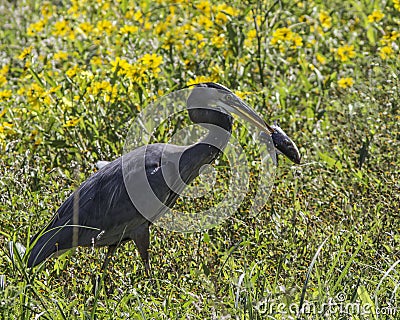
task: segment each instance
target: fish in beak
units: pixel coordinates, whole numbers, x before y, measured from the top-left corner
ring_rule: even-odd
[[[274,125],[269,126],[274,130],[270,135],[272,139],[274,145],[275,151],[277,155],[282,154],[284,155],[293,162],[300,165],[301,157],[299,150],[296,145],[287,135],[279,125],[275,121]],[[260,141],[266,142],[267,140],[266,133],[261,131],[260,136]]]

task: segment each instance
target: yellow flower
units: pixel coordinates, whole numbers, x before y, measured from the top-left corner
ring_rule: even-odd
[[[7,79],[4,75],[0,74],[0,87],[7,83]]]
[[[0,70],[0,74],[2,75],[6,75],[8,73],[9,69],[9,65],[4,65]]]
[[[252,29],[248,31],[247,35],[247,39],[253,40],[255,37],[256,39],[257,33],[256,29]]]
[[[73,127],[77,125],[79,123],[80,119],[81,118],[74,117],[72,118],[71,119],[66,121],[66,123],[62,126],[65,127]]]
[[[125,25],[120,29],[120,33],[123,34],[133,34],[137,32],[138,31],[138,27],[136,26],[129,25]]]
[[[56,7],[51,5],[50,3],[45,3],[42,8],[41,11],[42,14],[44,18],[48,18],[51,17],[53,10],[55,11],[57,9],[55,9]]]
[[[0,125],[0,133],[5,133],[3,132],[9,131],[11,133],[15,131],[12,129],[13,125],[12,123],[4,122],[1,124]]]
[[[384,60],[391,58],[393,56],[394,52],[393,48],[390,46],[385,46],[381,48],[379,48],[379,53],[380,57]]]
[[[27,29],[27,34],[30,36],[35,36],[35,35],[43,30],[45,25],[47,22],[47,20],[45,19],[43,20],[41,20],[35,23],[30,24],[28,28]]]
[[[6,107],[5,109],[3,109],[0,113],[0,118],[2,118],[7,111]]]
[[[0,101],[4,101],[9,99],[12,95],[12,91],[10,90],[2,90],[4,91],[0,91]],[[0,112],[0,119],[3,114],[3,112]]]
[[[143,15],[141,11],[137,11],[133,14],[133,18],[135,22],[136,21],[140,23],[140,24],[144,22]]]
[[[339,57],[341,61],[345,62],[349,60],[351,58],[355,57],[356,54],[354,50],[354,46],[352,45],[344,45],[346,46],[339,47],[337,50],[337,56]]]
[[[103,59],[101,57],[95,56],[90,60],[90,62],[91,64],[96,65],[102,65],[103,63]]]
[[[91,86],[91,87],[88,88],[88,93],[97,96],[101,95],[106,102],[110,102],[109,101],[113,102],[114,101],[116,97],[118,92],[117,87],[116,85],[112,86],[110,82],[106,81],[100,81],[102,82],[94,81]]]
[[[113,31],[114,27],[111,21],[105,20],[101,20],[103,21],[99,21],[96,26],[99,33],[105,32],[105,33],[109,34]]]
[[[159,67],[162,64],[163,60],[162,56],[158,56],[157,54],[145,54],[140,60],[143,64],[145,66],[148,68],[155,69]]]
[[[213,23],[210,19],[203,15],[197,18],[197,23],[202,27],[207,30],[213,27]]]
[[[292,40],[293,34],[293,33],[289,28],[283,27],[285,28],[280,28],[276,30],[273,34],[273,40],[274,38],[277,40],[288,41]]]
[[[396,31],[393,31],[389,33],[384,35],[380,42],[383,45],[388,45],[392,43],[390,42],[396,41],[400,36],[400,32]]]
[[[60,20],[62,21],[57,21],[54,25],[54,29],[52,33],[53,35],[58,36],[64,36],[71,31],[68,21],[64,20]]]
[[[162,21],[161,21],[156,24],[158,25],[156,25],[154,30],[155,34],[160,35],[164,33],[168,30],[169,24],[169,23]]]
[[[222,12],[218,12],[215,17],[215,20],[217,24],[223,25],[227,22],[228,18],[226,14]]]
[[[394,8],[398,10],[399,12],[400,10],[400,0],[393,0]]]
[[[220,34],[222,35],[217,35],[211,38],[211,43],[218,48],[222,48],[225,44],[225,38],[224,34]]]
[[[56,60],[67,60],[68,58],[68,53],[61,51],[56,53],[55,53],[53,57]]]
[[[346,78],[342,78],[338,80],[338,83],[339,87],[344,89],[349,88],[353,86],[354,82],[353,78],[349,77],[344,77]]]
[[[322,26],[323,27],[328,29],[329,28],[332,26],[332,19],[327,12],[323,11],[321,11],[319,15],[319,20]]]
[[[201,1],[197,6],[196,4],[196,8],[200,11],[204,13],[205,15],[209,15],[211,11],[211,6],[209,2],[210,1]]]
[[[326,63],[326,58],[322,55],[318,53],[316,55],[316,59],[317,59],[319,63],[324,64]]]
[[[377,22],[378,22],[383,19],[385,15],[379,10],[375,10],[369,15],[368,16],[368,20],[370,23]]]
[[[70,78],[73,78],[77,73],[79,69],[80,68],[76,65],[66,71],[66,75]]]
[[[211,82],[215,81],[214,77],[200,76],[194,78],[189,80],[186,84],[186,85],[190,86],[195,84],[207,82]]]
[[[293,44],[292,48],[301,47],[303,44],[301,36],[296,33],[296,35],[295,33],[292,39]]]
[[[92,25],[88,22],[84,22],[79,24],[79,27],[82,31],[84,33],[87,35],[91,33],[93,29],[93,25]]]
[[[22,51],[22,52],[18,57],[18,59],[23,60],[29,55],[31,54],[33,47],[31,46],[26,48]]]

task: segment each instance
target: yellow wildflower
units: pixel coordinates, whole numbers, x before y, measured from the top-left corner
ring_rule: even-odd
[[[349,77],[344,77],[346,78],[342,78],[338,80],[338,83],[339,87],[345,89],[353,86],[354,82],[353,78]]]
[[[41,20],[35,23],[30,24],[27,29],[27,34],[30,36],[35,36],[35,35],[43,30],[45,25],[47,22],[47,20],[43,19],[45,20]]]
[[[344,45],[346,46],[339,47],[337,50],[337,55],[340,59],[341,61],[345,62],[352,58],[356,56],[356,54],[354,50],[354,46],[352,45]]]
[[[226,14],[222,12],[218,12],[215,17],[215,20],[217,24],[223,25],[227,22],[228,18]]]
[[[54,29],[52,33],[53,35],[58,36],[64,36],[71,31],[68,21],[64,20],[60,20],[62,21],[57,21],[54,25]]]
[[[13,129],[12,131],[13,124],[8,122],[2,122],[4,123],[0,124],[0,133],[3,133],[7,131],[11,132],[11,133],[15,131]]]
[[[53,57],[56,60],[67,60],[68,58],[68,53],[61,51],[56,53],[55,53]]]
[[[162,56],[158,56],[157,54],[145,54],[140,60],[143,64],[145,66],[148,68],[155,69],[159,67],[162,64],[163,60]]]
[[[391,43],[392,41],[396,41],[400,36],[400,32],[396,31],[392,31],[392,32],[385,34],[381,40],[380,41],[381,44],[383,45],[387,45]]]
[[[116,85],[112,86],[110,82],[106,81],[100,81],[102,82],[94,81],[91,86],[91,87],[88,88],[88,92],[89,94],[93,94],[95,96],[101,95],[106,102],[113,101],[114,101],[116,97],[118,92],[117,87]]]
[[[225,38],[224,34],[219,34],[221,35],[217,35],[211,38],[211,43],[218,48],[222,48],[225,44]]]
[[[99,21],[96,26],[99,33],[105,32],[107,34],[111,34],[112,30],[113,32],[114,27],[111,21],[105,20],[101,20],[103,21]]]
[[[256,29],[252,29],[248,31],[247,35],[247,39],[253,40],[255,37],[256,39],[257,33]]]
[[[332,26],[332,19],[327,12],[323,11],[321,11],[319,15],[319,20],[322,26],[323,27],[328,29],[329,28]]]
[[[79,69],[80,68],[76,65],[72,67],[66,71],[66,75],[70,78],[73,78],[77,73]]]
[[[22,51],[22,52],[18,57],[18,59],[23,60],[29,55],[31,54],[33,47],[31,46],[26,48]]]
[[[224,69],[217,65],[216,65],[211,68],[211,70],[212,76],[210,76],[214,79],[219,79],[221,75],[225,74],[224,73]]]
[[[378,22],[383,19],[385,15],[379,10],[375,10],[369,15],[368,16],[368,20],[370,23],[377,22]]]
[[[4,65],[0,70],[0,75],[3,75],[4,76],[8,73],[9,69],[9,65]]]
[[[102,65],[103,63],[103,59],[101,57],[95,56],[91,59],[90,64],[95,65]]]
[[[26,95],[29,103],[34,107],[36,107],[40,109],[43,105],[44,104],[48,105],[51,101],[50,95],[38,84],[36,83],[32,83],[32,84],[28,89],[26,92]]]
[[[146,30],[151,30],[153,27],[154,26],[153,23],[147,20],[146,20],[143,27],[145,31]]]
[[[160,35],[166,32],[168,29],[169,24],[167,22],[161,21],[156,24],[158,25],[156,25],[154,30],[155,34]]]
[[[141,11],[137,11],[133,14],[133,18],[135,22],[136,21],[140,23],[140,24],[144,22],[143,15]]]
[[[9,70],[9,66],[8,65],[4,65],[0,70],[0,87],[3,86],[6,82],[7,84],[7,80],[6,76]]]
[[[390,46],[385,46],[381,48],[379,48],[379,53],[380,57],[384,60],[391,58],[393,56],[394,52],[393,48]]]
[[[192,79],[190,79],[187,83],[188,86],[194,85],[195,84],[207,82],[211,82],[215,81],[214,77],[200,76],[199,76]]]
[[[125,25],[121,28],[120,29],[120,33],[123,34],[133,34],[137,32],[138,31],[138,27],[136,26],[129,25]]]
[[[288,41],[292,40],[293,34],[293,33],[289,28],[283,27],[285,28],[280,28],[276,30],[273,34],[273,40],[274,38],[277,40]]]
[[[221,11],[227,15],[232,16],[230,17],[238,16],[240,12],[239,10],[224,3],[219,5],[216,8],[217,11]]]
[[[0,74],[0,87],[7,83],[7,79],[4,75]]]
[[[203,15],[197,18],[197,23],[206,30],[211,28],[212,26],[213,28],[213,23],[210,19]]]
[[[398,10],[399,12],[400,10],[400,0],[393,0],[394,8]]]
[[[292,38],[293,45],[292,48],[301,47],[303,44],[301,36],[296,33],[295,33],[293,37]]]
[[[42,8],[41,11],[42,14],[44,18],[48,18],[52,16],[53,11],[57,10],[55,9],[56,7],[51,5],[50,3],[45,3]]]
[[[79,123],[80,119],[81,118],[74,117],[72,118],[71,119],[66,121],[66,123],[62,126],[65,127],[73,127],[77,125]]]
[[[87,35],[92,32],[93,28],[93,25],[88,22],[84,22],[79,24],[79,29],[80,27],[81,31]]]
[[[322,64],[325,64],[326,62],[326,58],[322,55],[319,53],[317,53],[316,56],[317,61]]]
[[[209,15],[211,11],[211,6],[209,2],[210,1],[201,1],[197,6],[196,4],[196,8],[200,11],[206,15]]]
[[[0,91],[0,101],[4,101],[9,99],[12,95],[12,91],[10,90],[2,90],[4,91]],[[3,114],[4,113],[0,113],[0,118]]]
[[[2,118],[5,114],[7,111],[6,107],[5,109],[3,109],[0,113],[0,118]]]

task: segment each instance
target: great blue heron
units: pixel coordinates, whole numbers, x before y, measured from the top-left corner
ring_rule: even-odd
[[[87,179],[60,207],[45,230],[34,236],[31,240],[33,244],[28,261],[29,268],[35,266],[50,256],[78,246],[108,246],[108,251],[103,267],[105,267],[118,245],[129,240],[134,240],[145,266],[146,272],[149,272],[149,225],[163,213],[163,206],[147,203],[148,191],[140,185],[140,174],[144,173],[153,193],[164,207],[172,208],[179,196],[176,190],[171,190],[171,184],[166,179],[168,168],[172,164],[173,169],[183,182],[181,188],[191,183],[199,174],[199,170],[203,165],[212,163],[220,154],[227,144],[231,134],[233,119],[230,112],[236,113],[262,130],[271,135],[276,149],[296,163],[300,163],[300,155],[296,146],[288,136],[276,126],[269,126],[248,106],[227,88],[217,83],[201,83],[193,88],[187,100],[187,108],[191,121],[208,129],[208,135],[199,142],[188,146],[156,143],[140,147],[109,163]],[[134,203],[128,193],[122,170],[124,160],[129,165],[128,178],[135,191],[135,199],[144,200],[141,205]],[[180,159],[177,163],[168,159]]]

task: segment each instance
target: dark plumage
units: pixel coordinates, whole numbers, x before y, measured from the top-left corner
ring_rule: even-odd
[[[203,165],[212,163],[219,155],[228,143],[232,128],[232,117],[228,112],[236,112],[266,131],[272,134],[271,127],[267,126],[263,120],[228,89],[220,85],[206,82],[195,87],[187,101],[189,116],[194,123],[198,123],[209,129],[209,133],[201,142],[188,146],[156,143],[140,147],[109,163],[87,179],[61,206],[45,230],[31,238],[33,245],[28,261],[28,266],[32,267],[40,263],[52,254],[59,253],[77,246],[109,246],[109,251],[103,267],[107,265],[109,257],[120,244],[130,240],[134,241],[144,262],[147,272],[149,268],[148,250],[149,246],[149,225],[175,203],[179,192],[199,175],[199,170]]]

